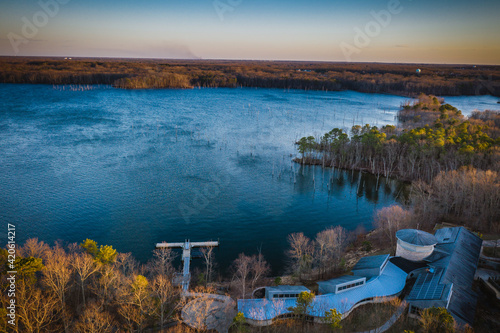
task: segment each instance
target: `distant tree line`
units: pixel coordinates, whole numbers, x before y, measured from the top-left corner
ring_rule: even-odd
[[[214,87],[252,87],[313,90],[352,90],[373,93],[389,93],[414,97],[420,93],[439,95],[481,95],[486,94],[500,96],[500,66],[478,66],[420,65],[421,73],[416,74],[416,65],[394,64],[279,62],[259,61],[246,61],[170,60],[149,60],[97,59],[21,58],[1,57],[0,62],[0,83],[83,84],[106,84],[128,89]]]

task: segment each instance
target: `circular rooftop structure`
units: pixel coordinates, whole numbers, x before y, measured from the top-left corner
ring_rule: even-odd
[[[420,230],[412,229],[403,229],[396,232],[397,242],[396,256],[400,256],[406,259],[414,261],[420,261],[431,254],[432,254],[434,247],[438,242],[435,236],[429,233]]]
[[[421,230],[413,229],[403,229],[396,232],[396,236],[398,239],[410,244],[420,246],[425,246],[436,245],[438,242],[435,236],[427,232]]]

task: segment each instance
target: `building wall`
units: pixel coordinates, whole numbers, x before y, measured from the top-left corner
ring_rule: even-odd
[[[358,278],[353,280],[334,283],[328,283],[330,281],[324,281],[327,282],[327,283],[323,283],[319,282],[318,285],[318,293],[320,294],[339,293],[359,287],[363,286],[366,282],[366,277],[360,277]],[[351,286],[349,285],[354,285],[349,288],[344,289],[339,291],[340,287],[347,286]],[[356,286],[355,284],[360,283],[361,282],[362,284]]]
[[[365,269],[353,269],[352,271],[354,275],[359,276],[366,276],[364,277],[376,276],[380,275],[380,268],[369,268]]]
[[[269,300],[276,298],[284,299],[297,298],[300,293],[304,291],[308,291],[310,290],[306,288],[298,290],[296,289],[287,289],[275,290],[267,288],[266,289],[265,294],[265,298]]]
[[[428,256],[432,253],[434,249],[434,245],[426,246],[417,246],[403,241],[399,239],[397,241],[396,256],[400,256],[406,259],[414,261],[418,261],[422,260]]]

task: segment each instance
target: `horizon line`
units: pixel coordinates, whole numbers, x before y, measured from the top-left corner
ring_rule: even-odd
[[[422,62],[396,62],[374,61],[352,61],[326,60],[295,60],[273,59],[245,59],[223,58],[172,58],[150,57],[130,57],[96,56],[50,55],[4,55],[0,54],[0,58],[62,58],[62,60],[93,59],[106,59],[111,60],[115,59],[144,60],[189,61],[209,61],[250,62],[269,62],[300,63],[322,63],[326,64],[330,63],[343,64],[382,64],[405,65],[433,65],[456,66],[500,66],[500,63],[496,64],[486,63],[456,63]],[[66,58],[73,58],[71,59],[64,59]]]

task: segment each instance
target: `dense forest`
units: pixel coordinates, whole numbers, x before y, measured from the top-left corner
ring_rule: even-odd
[[[289,62],[281,61],[164,60],[144,59],[92,59],[34,58],[0,57],[0,83],[80,84],[104,84],[127,89],[162,88],[225,87],[255,87],[289,89],[322,90],[353,90],[372,93],[388,93],[407,96],[414,96],[420,93],[439,95],[481,95],[485,94],[500,96],[500,66],[494,66],[364,63]]]
[[[215,278],[215,255],[209,248],[202,251],[202,267],[196,270],[191,282],[191,294],[187,297],[176,282],[175,252],[165,248],[154,250],[151,260],[146,263],[138,263],[130,253],[119,253],[110,246],[98,244],[88,239],[79,244],[62,245],[58,243],[52,246],[36,239],[30,239],[22,246],[0,250],[0,278],[2,290],[0,297],[0,332],[69,332],[74,333],[137,332],[188,332],[211,331],[206,326],[217,299],[210,297],[220,295],[236,299],[260,297],[252,292],[262,286],[305,283],[313,287],[314,281],[344,274],[363,255],[373,254],[377,250],[367,238],[362,228],[350,233],[339,226],[328,228],[316,234],[312,240],[302,233],[289,234],[286,254],[289,276],[269,278],[270,268],[265,259],[260,253],[249,255],[239,253],[224,278]],[[299,300],[289,319],[278,320],[269,327],[253,327],[248,325],[242,313],[236,313],[234,302],[221,309],[230,332],[280,332],[307,332],[311,331],[328,332],[333,328],[338,331],[353,332],[362,327],[377,327],[385,322],[397,308],[404,305],[399,298],[380,300],[381,304],[362,307],[342,320],[336,311],[326,311],[324,323],[314,323],[308,319],[306,308],[301,308]],[[406,318],[395,325],[395,332],[410,328],[417,332],[429,333],[436,332],[434,325],[439,324],[439,319],[432,316],[423,316],[423,321],[412,321]],[[468,328],[464,330],[455,327],[453,318],[446,312],[449,317],[449,332],[473,332]],[[190,308],[194,303],[196,307],[186,326],[185,307]],[[381,211],[380,217],[389,211],[386,216],[395,217],[392,207]],[[309,300],[315,297],[314,293],[308,293]],[[16,270],[15,275],[9,272],[13,266]],[[388,246],[387,239],[383,239],[384,248]],[[11,299],[15,299],[15,307],[11,306]]]
[[[88,239],[80,244],[71,244],[65,247],[58,244],[52,247],[35,239],[30,239],[22,247],[18,247],[15,251],[2,249],[0,253],[2,285],[0,331],[35,332],[126,332],[141,331],[145,328],[158,326],[172,321],[182,301],[179,288],[173,286],[171,280],[174,270],[172,266],[173,252],[166,250],[156,250],[151,261],[144,265],[138,263],[130,254],[119,253],[109,245],[98,246],[95,242]],[[15,282],[6,279],[13,275],[7,274],[8,266],[16,268]],[[8,306],[11,299],[15,300],[15,319],[6,315],[12,313]],[[15,298],[8,297],[10,285],[14,285]],[[13,320],[17,325],[12,325],[8,320]],[[9,256],[15,252],[15,259]]]
[[[200,293],[188,298],[182,296],[180,286],[175,283],[175,275],[179,270],[175,265],[178,254],[167,248],[154,250],[151,260],[146,263],[138,263],[130,253],[119,253],[113,247],[106,245],[99,246],[95,241],[87,239],[80,244],[61,245],[57,242],[53,247],[36,239],[29,239],[22,247],[9,246],[5,249],[0,249],[0,278],[2,290],[0,297],[0,332],[16,331],[21,332],[141,332],[164,327],[173,332],[192,331],[186,326],[181,324],[183,307],[194,298],[206,302],[206,309],[210,309],[210,294],[229,295],[234,298],[254,298],[253,291],[262,285],[281,284],[281,278],[269,279],[270,267],[261,253],[251,255],[239,254],[228,271],[225,278],[214,278],[216,274],[213,248],[202,249],[202,267],[196,268],[191,283],[192,291]],[[345,268],[341,258],[352,237],[341,227],[327,229],[317,234],[316,239],[311,240],[301,233],[291,234],[288,239],[290,248],[287,252],[290,273],[294,276],[307,275],[313,272],[322,276]],[[195,319],[202,326],[206,314],[200,309]],[[232,307],[227,309],[231,322],[235,314]],[[15,300],[15,306],[12,313],[9,306],[11,298]],[[15,327],[8,322],[14,319]],[[11,275],[13,267],[17,272]],[[9,317],[14,312],[16,317]]]
[[[389,125],[379,128],[368,125],[363,126],[357,125],[353,126],[350,133],[346,133],[341,129],[336,128],[318,138],[310,137],[302,137],[297,144],[302,157],[295,160],[299,163],[360,170],[380,176],[390,177],[413,182],[411,199],[414,204],[412,211],[415,215],[413,219],[405,217],[406,222],[403,226],[416,226],[417,221],[425,221],[429,226],[441,219],[463,223],[477,230],[488,232],[498,232],[500,228],[500,147],[500,113],[496,111],[473,112],[467,119],[455,107],[444,103],[434,96],[421,95],[415,102],[403,106],[398,114],[399,122],[398,126]],[[395,232],[397,227],[389,232]]]

